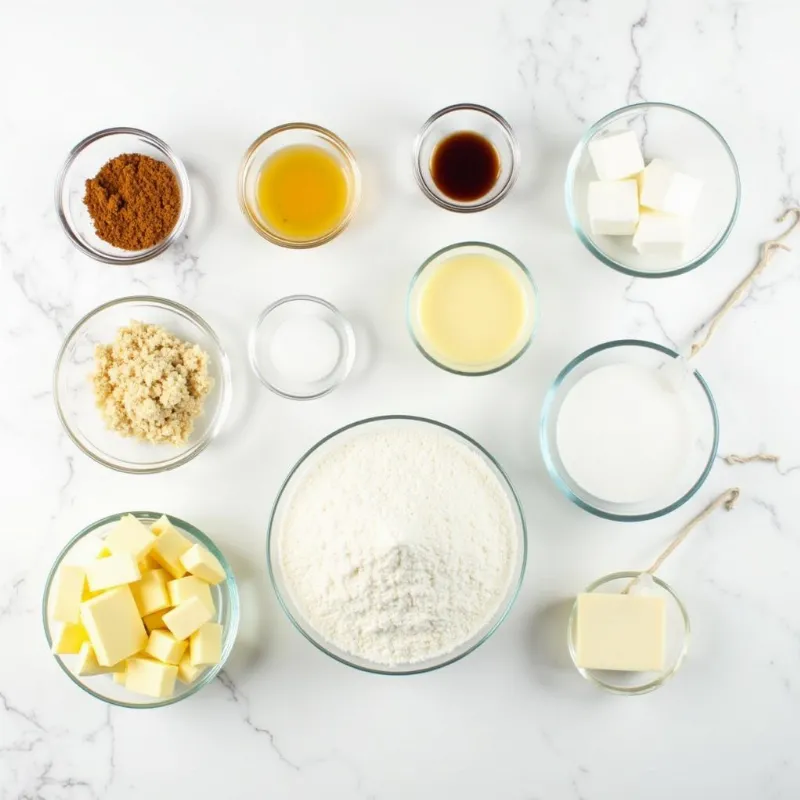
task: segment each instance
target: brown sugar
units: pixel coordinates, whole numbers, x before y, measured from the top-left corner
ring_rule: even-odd
[[[181,194],[178,181],[173,171],[167,164],[142,154],[123,154],[107,162],[95,177],[86,181],[84,201],[92,218],[97,236],[115,247],[131,251],[148,249],[165,239],[176,225],[181,209]]]

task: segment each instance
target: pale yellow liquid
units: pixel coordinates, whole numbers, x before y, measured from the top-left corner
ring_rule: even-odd
[[[523,334],[529,326],[529,312],[527,298],[520,278],[501,262],[483,254],[458,255],[435,267],[420,292],[418,317],[423,336],[423,343],[432,356],[449,366],[482,367],[498,366],[516,355],[524,342]]]

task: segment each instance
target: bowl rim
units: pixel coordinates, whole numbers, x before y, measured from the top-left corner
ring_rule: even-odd
[[[555,398],[563,382],[574,369],[593,356],[603,351],[619,347],[641,347],[654,350],[674,358],[680,357],[677,352],[665,346],[650,341],[637,339],[617,339],[598,344],[582,352],[565,365],[556,377],[547,392],[541,410],[539,429],[540,449],[548,474],[564,496],[581,509],[601,518],[619,522],[638,522],[651,520],[668,514],[682,506],[697,493],[704,484],[713,467],[718,452],[719,440],[719,418],[717,406],[708,384],[698,370],[693,370],[693,375],[705,394],[711,412],[713,424],[713,443],[707,463],[695,483],[680,497],[663,508],[652,512],[626,515],[602,510],[588,503],[574,493],[563,479],[551,455],[547,431],[548,424]]]
[[[568,647],[573,664],[583,678],[610,693],[625,696],[634,696],[646,694],[662,686],[676,674],[686,658],[691,638],[691,624],[687,609],[672,587],[658,576],[651,574],[653,581],[671,596],[679,609],[684,625],[684,633],[681,651],[672,667],[657,678],[645,684],[629,688],[613,685],[599,679],[592,670],[578,666],[573,634],[573,630],[577,615],[577,596],[572,608],[567,625],[567,639]],[[618,571],[599,578],[584,588],[583,593],[591,593],[601,586],[616,580],[625,579],[635,579],[645,573],[641,571]]]
[[[302,401],[313,400],[326,396],[343,383],[349,375],[355,362],[356,351],[354,330],[350,322],[336,306],[320,297],[304,294],[287,295],[275,301],[262,310],[250,330],[248,337],[248,356],[251,368],[261,383],[275,394],[286,399]],[[344,334],[344,352],[340,360],[345,364],[344,371],[338,379],[321,391],[310,394],[299,395],[283,391],[268,380],[261,370],[256,352],[258,335],[262,325],[269,315],[281,306],[295,302],[306,302],[320,305],[333,314],[342,327]]]
[[[495,458],[479,443],[455,427],[429,418],[413,415],[375,415],[352,422],[337,429],[325,436],[308,449],[292,467],[277,492],[269,518],[266,541],[267,566],[273,590],[285,614],[294,627],[316,648],[338,662],[362,672],[387,676],[405,676],[429,673],[461,660],[489,640],[508,616],[519,595],[527,568],[528,548],[527,526],[523,505],[508,475]],[[501,614],[468,649],[454,657],[445,658],[439,663],[423,667],[409,665],[410,669],[392,670],[376,665],[369,667],[355,663],[331,651],[309,634],[302,623],[292,614],[278,586],[271,554],[271,545],[276,514],[280,502],[287,488],[297,472],[314,453],[330,441],[350,430],[378,422],[389,422],[393,421],[420,423],[444,430],[467,442],[486,458],[502,478],[508,490],[508,497],[515,507],[520,521],[517,532],[522,542],[516,565],[520,576],[510,584]]]
[[[408,287],[406,298],[406,328],[417,350],[432,364],[451,374],[467,377],[481,377],[497,373],[518,361],[531,346],[538,328],[541,314],[538,288],[530,272],[520,259],[509,251],[499,246],[483,241],[476,241],[457,242],[441,248],[428,257],[415,272]],[[508,258],[519,270],[523,278],[527,280],[533,294],[533,319],[528,338],[520,350],[510,359],[495,367],[477,371],[467,371],[446,365],[429,354],[417,337],[412,324],[412,316],[414,312],[411,305],[413,290],[427,268],[443,255],[451,251],[471,247],[483,248]]]
[[[52,391],[58,417],[69,438],[82,452],[96,462],[115,471],[130,474],[154,474],[169,471],[189,462],[206,448],[221,429],[230,408],[232,391],[231,386],[232,382],[230,364],[227,354],[218,336],[205,320],[185,305],[160,297],[149,295],[133,295],[113,299],[93,309],[81,317],[65,337],[57,355],[53,372]],[[129,466],[130,462],[116,463],[107,460],[85,446],[69,425],[61,401],[59,390],[59,380],[64,356],[68,347],[86,323],[106,310],[130,303],[145,303],[164,308],[189,320],[202,330],[213,342],[218,352],[220,376],[218,391],[222,394],[215,414],[216,418],[202,437],[184,453],[166,461],[158,462],[151,466]]]
[[[487,106],[471,103],[459,103],[447,106],[437,111],[426,120],[415,137],[412,148],[414,176],[419,187],[428,199],[444,209],[460,213],[473,213],[488,209],[500,202],[512,189],[519,175],[521,156],[520,146],[512,127],[502,115]],[[459,111],[473,111],[488,116],[499,126],[506,138],[511,152],[511,160],[508,177],[499,192],[488,200],[477,200],[472,203],[455,203],[432,192],[425,179],[421,162],[422,146],[432,127],[443,117]]]
[[[110,127],[98,131],[84,138],[71,149],[56,178],[54,195],[56,212],[61,226],[71,243],[81,252],[97,261],[114,265],[132,265],[142,263],[152,259],[161,254],[179,239],[187,224],[191,207],[191,185],[187,171],[182,161],[167,143],[153,134],[135,127]],[[181,209],[174,227],[166,237],[150,249],[138,251],[130,251],[132,255],[122,256],[103,252],[89,245],[79,237],[67,218],[62,201],[66,180],[72,166],[80,154],[91,145],[99,140],[116,135],[129,135],[142,139],[165,156],[179,183],[181,192]]]
[[[576,145],[569,159],[565,180],[565,201],[568,218],[571,226],[581,242],[598,260],[615,270],[631,277],[654,279],[674,277],[692,271],[713,257],[719,250],[728,238],[738,217],[740,209],[742,193],[741,179],[737,161],[731,148],[718,129],[698,113],[679,105],[667,102],[645,101],[624,106],[608,113],[588,128]],[[699,121],[716,137],[729,157],[735,180],[736,196],[730,219],[714,243],[705,250],[696,258],[681,267],[659,272],[642,271],[631,268],[615,260],[598,248],[584,230],[575,212],[574,183],[575,175],[582,153],[596,133],[606,124],[624,113],[646,108],[661,108],[682,113]]]
[[[240,209],[252,227],[260,236],[274,244],[290,249],[307,249],[323,245],[340,235],[350,224],[360,203],[362,186],[361,174],[355,155],[347,144],[337,134],[326,128],[312,123],[300,122],[289,122],[271,128],[256,138],[246,150],[240,163],[237,181],[237,196]],[[306,240],[293,240],[279,235],[262,224],[252,210],[248,202],[246,184],[255,154],[266,141],[278,135],[294,131],[305,131],[313,133],[326,140],[337,149],[349,168],[352,184],[346,212],[337,225],[325,234],[314,239]]]
[[[135,709],[149,709],[170,706],[195,694],[214,679],[224,667],[232,651],[237,637],[240,620],[240,601],[234,573],[227,559],[210,537],[191,524],[173,515],[149,511],[125,511],[118,514],[109,515],[90,524],[70,538],[59,553],[47,575],[42,595],[41,612],[45,638],[52,655],[61,669],[77,686],[90,695],[113,706]],[[223,650],[220,663],[211,666],[203,676],[195,682],[182,694],[151,702],[132,703],[105,696],[82,683],[79,679],[66,665],[62,657],[52,653],[52,640],[48,615],[48,602],[53,580],[63,560],[77,542],[98,529],[119,520],[123,515],[131,515],[142,521],[156,520],[165,516],[178,528],[194,537],[218,559],[226,573],[225,584],[228,590],[228,599],[230,606],[230,621],[223,634]]]

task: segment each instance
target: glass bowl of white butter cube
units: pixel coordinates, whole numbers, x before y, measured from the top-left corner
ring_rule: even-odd
[[[239,625],[239,595],[230,565],[211,539],[186,521],[154,512],[134,511],[99,519],[75,535],[61,551],[47,578],[43,596],[42,612],[46,639],[59,666],[70,679],[89,694],[112,705],[130,708],[155,708],[170,705],[191,696],[216,677],[232,651]]]
[[[633,104],[608,114],[589,128],[573,152],[567,170],[565,192],[567,211],[572,227],[586,248],[605,264],[627,275],[651,278],[676,276],[690,271],[711,258],[725,242],[735,222],[740,205],[741,185],[736,159],[722,135],[700,115],[676,105],[654,102]]]

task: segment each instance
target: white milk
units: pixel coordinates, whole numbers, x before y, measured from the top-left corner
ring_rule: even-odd
[[[668,491],[677,483],[691,446],[691,426],[679,393],[671,389],[654,368],[621,363],[601,367],[581,378],[568,392],[560,408],[556,428],[557,449],[564,467],[573,480],[589,494],[612,503],[638,503]]]

